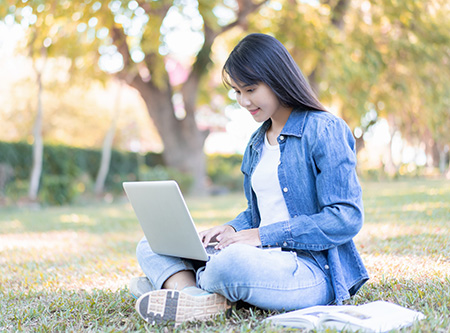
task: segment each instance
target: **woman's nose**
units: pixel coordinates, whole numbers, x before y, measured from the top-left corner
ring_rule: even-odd
[[[240,100],[241,107],[242,106],[247,106],[251,105],[250,99],[246,96],[242,94]]]

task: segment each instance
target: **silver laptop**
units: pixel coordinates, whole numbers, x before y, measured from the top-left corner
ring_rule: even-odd
[[[123,187],[153,252],[160,254],[185,258],[207,261],[209,256],[201,241],[184,199],[178,185],[174,180],[168,181],[154,181],[124,182]]]

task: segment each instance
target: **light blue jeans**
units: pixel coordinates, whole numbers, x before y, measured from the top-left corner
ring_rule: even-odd
[[[205,263],[192,260],[156,254],[151,249],[146,239],[142,238],[137,247],[137,259],[143,271],[148,278],[154,289],[160,289],[165,281],[172,275],[183,270],[191,270],[195,273],[198,287],[209,292],[221,294],[232,302],[243,301],[263,309],[278,310],[290,310],[303,308],[316,305],[326,305],[334,302],[334,294],[330,276],[319,267],[312,256],[305,252],[270,251],[247,245],[237,244],[231,245],[212,257]]]

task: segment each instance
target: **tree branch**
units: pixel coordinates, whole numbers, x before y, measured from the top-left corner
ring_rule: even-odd
[[[255,11],[261,6],[268,1],[264,0],[258,3],[255,3],[251,0],[238,0],[238,8],[237,19],[233,22],[227,25],[222,28],[219,34],[220,34],[227,31],[236,26],[241,26],[246,24],[247,22],[247,16]]]
[[[332,24],[340,30],[344,29],[343,28],[344,22],[344,17],[348,8],[349,2],[349,0],[339,0],[333,10],[332,21],[331,19]]]
[[[155,5],[159,3],[161,3],[161,1],[146,2],[142,0],[138,0],[137,2],[142,9],[146,12],[146,14],[150,15],[152,14],[161,17],[165,17],[168,11],[172,6],[173,5],[172,1],[167,1],[162,3],[160,8],[156,8]]]
[[[349,0],[338,0],[335,6],[331,10],[332,14],[331,21],[332,25],[341,31],[344,29],[344,22],[345,24],[344,18],[349,6]],[[319,56],[319,60],[316,66],[312,71],[308,77],[309,82],[312,88],[317,95],[319,95],[318,78],[324,62],[328,54],[324,53]],[[322,0],[321,3],[330,5],[330,0]]]
[[[236,26],[242,26],[246,24],[248,15],[255,11],[266,2],[266,0],[255,3],[251,0],[238,0],[238,8],[237,17],[235,21],[227,25],[216,31],[209,27],[208,23],[204,19],[204,43],[197,55],[196,60],[187,79],[182,88],[182,92],[185,108],[187,114],[195,112],[195,108],[198,88],[201,78],[207,70],[207,67],[211,61],[210,56],[212,46],[216,37],[221,34],[231,29]]]
[[[151,80],[151,76],[154,74],[152,68],[159,65],[156,60],[157,54],[154,52],[146,52],[146,56],[143,63],[141,64],[140,68],[134,64],[131,58],[129,47],[127,43],[127,37],[123,29],[115,25],[111,30],[111,35],[113,40],[113,44],[117,47],[118,52],[122,55],[124,67],[120,72],[116,74],[119,79],[124,80],[128,83],[134,82],[136,85],[138,80],[143,82],[152,88],[156,88],[156,85]],[[137,0],[138,4],[145,11],[147,15],[163,19],[172,5],[172,1],[145,2],[144,0]],[[143,65],[148,70],[148,74],[142,75]]]
[[[122,55],[124,66],[124,71],[127,71],[130,66],[131,62],[131,59],[128,45],[126,40],[126,36],[122,29],[116,26],[114,26],[111,30],[111,36],[113,40],[113,44],[117,47],[118,52]]]

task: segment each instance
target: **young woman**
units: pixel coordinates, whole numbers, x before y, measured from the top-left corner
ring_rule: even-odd
[[[250,34],[240,41],[231,53],[223,68],[223,82],[235,90],[238,103],[263,125],[251,137],[244,155],[241,169],[244,175],[244,189],[248,204],[248,208],[227,224],[201,232],[200,236],[205,246],[211,241],[218,242],[216,247],[222,250],[199,268],[198,263],[185,259],[163,256],[153,253],[144,238],[137,247],[138,260],[147,278],[133,280],[130,289],[138,298],[136,309],[145,320],[158,323],[169,319],[179,323],[186,320],[207,318],[230,307],[230,302],[243,301],[263,309],[280,310],[292,310],[316,305],[339,304],[357,292],[369,277],[352,240],[362,227],[363,221],[362,195],[356,172],[355,142],[350,130],[344,121],[327,112],[317,99],[300,70],[285,47],[272,36],[261,34]],[[276,252],[268,247],[281,249]]]

